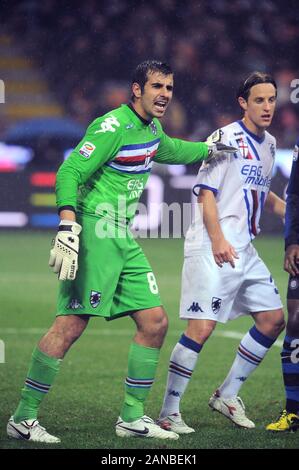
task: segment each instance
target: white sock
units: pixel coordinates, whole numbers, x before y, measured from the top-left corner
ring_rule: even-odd
[[[222,398],[229,398],[236,397],[242,385],[248,377],[256,368],[261,362],[264,357],[275,340],[266,336],[257,330],[257,329],[254,325],[247,334],[243,338],[240,343],[236,357],[228,374],[222,385],[218,389]]]
[[[179,341],[173,349],[170,360],[168,377],[164,400],[160,415],[161,418],[174,414],[180,413],[180,401],[187,387],[193,371],[196,365],[199,353],[202,347],[203,346],[183,334]]]

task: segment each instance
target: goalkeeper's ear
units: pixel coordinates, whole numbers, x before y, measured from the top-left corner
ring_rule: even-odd
[[[205,142],[207,145],[211,145],[216,143],[221,142],[222,134],[223,136],[223,131],[220,129],[218,129],[212,133],[206,140]]]

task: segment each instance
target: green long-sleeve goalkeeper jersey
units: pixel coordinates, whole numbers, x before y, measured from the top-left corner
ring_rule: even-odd
[[[136,206],[149,177],[153,162],[172,164],[189,164],[208,157],[208,146],[204,143],[189,142],[169,137],[164,133],[159,120],[155,118],[149,123],[144,120],[128,105],[124,105],[96,119],[90,124],[84,137],[68,158],[59,169],[56,180],[57,207],[72,206],[78,213],[96,216],[111,215],[115,219],[130,221],[136,210]]]

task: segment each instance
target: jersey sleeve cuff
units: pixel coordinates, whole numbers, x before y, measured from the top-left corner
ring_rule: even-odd
[[[69,205],[65,205],[58,208],[58,213],[59,215],[61,211],[65,210],[69,210],[74,212],[75,213],[76,213],[76,209],[73,206]]]
[[[199,195],[199,189],[206,189],[211,191],[216,195],[218,193],[218,189],[214,188],[204,184],[197,184],[193,187],[193,191],[192,189],[194,195],[197,196]]]

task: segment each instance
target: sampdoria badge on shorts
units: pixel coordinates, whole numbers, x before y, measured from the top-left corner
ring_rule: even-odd
[[[89,158],[94,151],[96,147],[95,145],[90,142],[84,142],[84,143],[80,149],[79,148],[79,152],[83,157],[88,158]]]
[[[100,304],[101,298],[101,292],[96,291],[92,290],[90,294],[90,303],[92,307],[92,308],[96,308]]]
[[[211,307],[214,314],[217,314],[219,311],[221,307],[222,300],[221,298],[213,297],[212,300]]]

